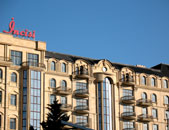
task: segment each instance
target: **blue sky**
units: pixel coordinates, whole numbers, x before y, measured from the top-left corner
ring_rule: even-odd
[[[47,50],[57,52],[81,56],[99,59],[107,59],[113,62],[135,65],[140,64],[150,67],[160,63],[164,63],[169,64],[169,0],[43,0],[0,0],[0,32],[8,29],[8,25],[11,20],[11,16],[15,18],[15,28],[23,30],[23,29],[36,30],[36,40],[44,41],[47,42]]]

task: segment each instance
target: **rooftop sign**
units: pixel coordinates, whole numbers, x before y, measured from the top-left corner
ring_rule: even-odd
[[[7,31],[3,30],[4,34],[5,33],[16,35],[18,36],[19,35],[24,37],[35,38],[35,31],[30,32],[32,31],[28,31],[28,29],[25,29],[25,31],[21,31],[13,29],[15,28],[15,23],[14,18],[10,19],[12,20],[9,24],[9,31]]]

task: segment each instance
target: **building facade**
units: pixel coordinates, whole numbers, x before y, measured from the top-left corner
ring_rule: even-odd
[[[59,100],[59,102],[63,104],[62,108],[70,117],[69,122],[96,130],[156,130],[167,129],[167,125],[169,117],[169,65],[165,64],[160,64],[151,68],[147,68],[141,65],[136,66],[113,63],[106,59],[100,60],[93,59],[47,51],[45,42],[35,41],[14,37],[8,34],[0,33],[0,113],[0,126],[1,130],[29,130],[30,126],[33,126],[35,130],[39,130],[42,129],[39,123],[46,119],[48,111],[46,107],[55,100]]]

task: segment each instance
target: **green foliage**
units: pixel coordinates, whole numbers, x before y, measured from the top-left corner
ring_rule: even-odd
[[[47,115],[47,120],[42,122],[41,124],[43,128],[43,130],[62,130],[64,126],[65,125],[61,124],[61,120],[66,121],[70,120],[69,119],[69,115],[68,117],[67,114],[61,110],[61,105],[63,104],[59,104],[58,101],[54,101],[54,103],[52,104],[48,104],[47,110],[48,108],[49,112]]]

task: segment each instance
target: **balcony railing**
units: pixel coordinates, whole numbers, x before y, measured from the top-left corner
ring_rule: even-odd
[[[70,93],[72,92],[70,88],[64,87],[60,86],[62,87],[59,87],[55,88],[56,93],[66,95],[72,94]]]
[[[62,104],[61,109],[64,111],[71,111],[72,107],[72,105],[68,104]]]
[[[136,130],[136,128],[125,128],[122,130]]]
[[[37,67],[44,68],[45,70],[45,64],[36,62],[26,61],[27,62],[23,62],[22,65],[22,66],[26,66]]]
[[[123,96],[121,99],[122,103],[131,104],[135,103],[135,97],[133,96]]]
[[[142,114],[138,116],[138,120],[140,121],[147,122],[153,121],[153,116],[146,114]]]
[[[140,99],[137,101],[137,105],[144,106],[151,106],[152,104],[152,100],[148,99]]]
[[[73,73],[75,74],[77,78],[89,78],[89,76],[88,69],[81,69],[83,70],[78,70]]]
[[[87,122],[80,122],[76,123],[76,125],[87,127],[89,126]]]
[[[137,117],[136,116],[135,112],[123,112],[121,115],[121,117],[124,119],[133,120]]]
[[[86,105],[79,105],[75,107],[74,110],[79,113],[88,113],[89,111],[89,107]]]
[[[133,77],[125,77],[119,80],[122,82],[123,87],[127,86],[134,85],[134,81]]]
[[[88,89],[79,89],[75,90],[75,96],[84,97],[88,97],[89,96],[89,92]]]

